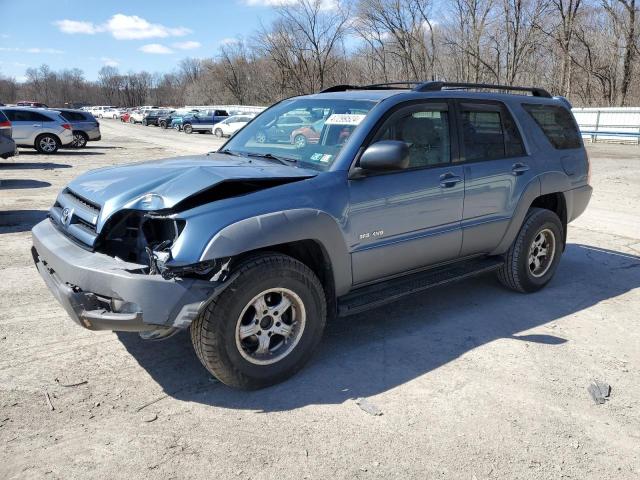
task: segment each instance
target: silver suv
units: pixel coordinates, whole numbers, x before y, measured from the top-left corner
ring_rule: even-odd
[[[61,147],[71,144],[74,139],[70,123],[57,111],[31,108],[11,107],[2,107],[0,109],[8,118],[12,125],[13,131],[13,139],[18,146],[34,148],[41,153],[53,154]]]

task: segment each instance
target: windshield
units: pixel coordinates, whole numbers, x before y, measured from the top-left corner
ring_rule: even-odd
[[[302,166],[324,171],[329,169],[349,137],[376,103],[369,101],[341,100],[302,98],[286,100],[267,110],[237,133],[225,146],[224,150],[235,154],[255,156],[268,155],[284,161],[294,161]]]

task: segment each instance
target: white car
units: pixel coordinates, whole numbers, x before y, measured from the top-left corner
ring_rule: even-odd
[[[35,148],[39,153],[54,154],[60,147],[69,145],[75,140],[72,131],[72,127],[68,120],[61,116],[59,111],[29,108],[9,107],[0,107],[0,109],[11,122],[13,139],[18,146],[22,147]]]
[[[130,112],[129,123],[142,123],[143,119],[147,113],[148,113],[149,109],[139,109]]]
[[[213,126],[213,132],[217,137],[221,138],[225,136],[231,136],[243,127],[250,121],[253,119],[253,115],[235,115],[228,118],[218,123]]]
[[[93,117],[102,118],[106,117],[109,118],[119,118],[116,116],[114,117],[113,114],[118,112],[117,111],[115,106],[94,106],[89,108],[89,111],[95,116]]]

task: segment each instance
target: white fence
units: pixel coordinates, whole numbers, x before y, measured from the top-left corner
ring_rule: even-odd
[[[634,108],[626,107],[612,108],[573,108],[572,111],[577,121],[582,134],[583,138],[588,139],[592,142],[602,141],[611,142],[619,142],[640,144],[640,108]]]
[[[230,115],[239,114],[257,114],[263,111],[266,107],[257,106],[235,105],[205,105],[207,106],[199,105],[187,105],[183,108],[188,109],[196,109],[200,110],[205,109],[211,109],[226,110]]]

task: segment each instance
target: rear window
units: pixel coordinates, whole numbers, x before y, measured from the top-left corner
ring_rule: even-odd
[[[552,145],[557,149],[573,149],[582,147],[581,137],[572,114],[565,107],[551,105],[531,104],[523,104],[523,108],[527,111],[542,130],[545,135]]]
[[[4,122],[8,121],[8,119],[5,114],[1,111],[0,112],[0,122]]]

